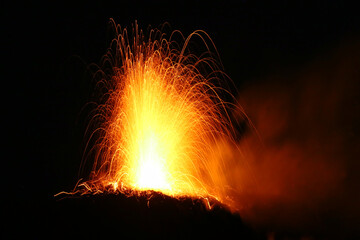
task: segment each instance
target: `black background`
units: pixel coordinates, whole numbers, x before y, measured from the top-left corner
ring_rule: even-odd
[[[72,189],[78,179],[78,171],[83,152],[86,121],[82,109],[92,98],[94,84],[86,72],[87,64],[98,63],[105,52],[111,38],[108,21],[113,17],[116,23],[129,27],[137,20],[140,26],[145,29],[150,25],[156,27],[165,22],[169,22],[173,30],[180,29],[185,36],[198,29],[205,30],[212,38],[218,50],[226,72],[239,90],[246,84],[273,73],[299,68],[317,56],[332,49],[343,41],[358,36],[360,23],[356,8],[343,1],[312,1],[308,3],[289,1],[265,2],[239,1],[172,2],[168,3],[148,1],[128,1],[68,3],[58,2],[36,2],[1,4],[3,61],[2,85],[4,130],[5,129],[2,171],[7,194],[2,194],[10,203],[2,206],[11,212],[13,218],[25,218],[23,212],[28,208],[42,210],[41,205],[53,198],[57,192]]]

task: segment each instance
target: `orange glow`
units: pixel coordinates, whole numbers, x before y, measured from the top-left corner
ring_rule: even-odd
[[[151,30],[149,39],[145,39],[144,35],[136,25],[131,37],[126,30],[116,26],[117,36],[104,59],[104,65],[110,64],[111,75],[102,71],[102,80],[99,82],[107,87],[106,100],[98,106],[95,116],[92,121],[100,121],[101,125],[95,132],[100,133],[92,152],[95,158],[92,174],[89,180],[80,184],[90,191],[104,191],[109,188],[120,192],[154,190],[170,196],[213,197],[219,200],[221,189],[225,187],[221,180],[225,175],[222,160],[216,152],[218,142],[231,141],[231,126],[227,113],[227,104],[219,98],[219,93],[228,94],[222,89],[214,86],[214,80],[219,81],[220,72],[214,59],[210,57],[198,58],[192,54],[186,54],[188,41],[195,36],[200,37],[207,47],[205,38],[210,39],[204,31],[197,31],[191,34],[182,45],[172,40],[173,34],[167,40],[159,30]],[[205,75],[203,69],[211,67],[211,74]]]

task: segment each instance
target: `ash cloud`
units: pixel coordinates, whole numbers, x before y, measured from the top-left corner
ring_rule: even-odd
[[[240,94],[240,103],[258,131],[258,137],[253,130],[238,143],[243,152],[242,157],[251,170],[251,174],[245,175],[240,166],[228,169],[235,174],[229,174],[228,183],[235,190],[232,197],[236,199],[236,206],[245,221],[257,228],[282,233],[300,234],[304,236],[319,236],[327,238],[346,238],[356,234],[360,213],[358,205],[360,184],[358,173],[359,169],[360,143],[360,41],[353,40],[344,43],[336,49],[317,58],[305,66],[288,74],[273,76],[245,87]]]

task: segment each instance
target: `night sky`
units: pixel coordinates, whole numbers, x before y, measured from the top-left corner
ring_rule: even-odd
[[[226,73],[232,80],[237,89],[229,89],[247,108],[258,104],[247,103],[248,90],[276,82],[278,87],[291,85],[294,78],[298,79],[320,66],[325,69],[332,64],[326,62],[339,54],[351,62],[360,63],[355,55],[348,59],[346,54],[359,53],[360,19],[355,7],[340,1],[313,1],[307,4],[288,1],[267,2],[249,1],[222,1],[155,3],[151,1],[128,1],[71,3],[35,2],[1,4],[3,55],[3,105],[6,109],[3,113],[5,135],[4,139],[5,145],[2,168],[6,192],[2,192],[6,201],[1,211],[9,212],[8,216],[10,225],[16,225],[19,219],[32,219],[26,217],[27,209],[41,209],[60,191],[72,189],[78,179],[78,172],[82,157],[85,141],[84,136],[89,110],[84,106],[94,99],[94,84],[86,68],[90,63],[99,63],[112,37],[109,22],[110,17],[123,27],[130,27],[137,20],[141,28],[158,27],[167,21],[173,30],[179,29],[185,36],[198,29],[206,31],[215,43]],[[344,140],[352,143],[354,148],[359,147],[359,127],[355,126],[359,115],[359,94],[351,94],[352,98],[343,101],[345,116],[354,120],[348,123],[353,134]],[[359,166],[355,156],[346,159],[347,180],[357,186],[358,179],[355,175]],[[327,82],[326,77],[318,83],[326,86]],[[355,65],[348,71],[359,73]],[[258,93],[259,99],[266,99],[264,94]],[[254,117],[256,123],[256,112],[250,110]],[[355,217],[350,217],[350,222],[355,221]],[[351,103],[354,108],[348,107],[347,103]],[[350,83],[359,82],[358,78]],[[336,126],[345,122],[338,121]],[[261,87],[261,93],[266,87]]]

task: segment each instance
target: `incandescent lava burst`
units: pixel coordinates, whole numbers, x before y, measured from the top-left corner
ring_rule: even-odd
[[[92,133],[90,138],[94,141],[93,147],[87,151],[95,160],[89,179],[79,184],[88,192],[118,191],[123,192],[137,192],[151,190],[175,197],[213,197],[221,201],[225,197],[223,193],[227,186],[223,179],[226,174],[224,164],[219,149],[224,142],[232,142],[233,130],[228,113],[232,105],[222,100],[221,96],[231,95],[220,87],[224,74],[220,71],[216,60],[212,57],[205,39],[211,40],[204,31],[194,31],[186,40],[180,32],[175,31],[168,37],[159,30],[151,30],[147,39],[136,23],[130,33],[113,22],[116,36],[103,60],[103,67],[95,74],[100,74],[101,80],[98,84],[106,92],[97,107],[91,123],[99,126]],[[209,52],[200,58],[188,52],[188,42],[195,36],[199,37]],[[181,36],[182,43],[173,40],[175,36]]]

